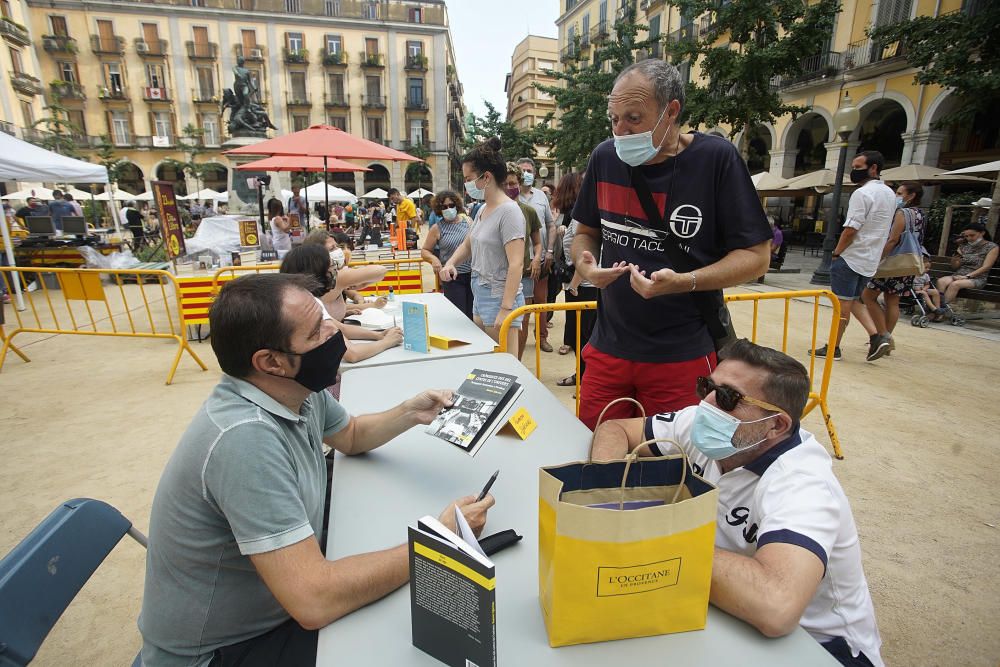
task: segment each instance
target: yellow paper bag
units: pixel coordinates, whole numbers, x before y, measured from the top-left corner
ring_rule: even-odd
[[[626,460],[610,462],[579,462],[539,469],[539,595],[551,647],[704,629],[707,617],[714,545],[718,489],[691,471],[683,456],[637,459],[631,454]]]

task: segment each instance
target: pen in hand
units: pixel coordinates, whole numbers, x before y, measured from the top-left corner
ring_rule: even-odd
[[[498,477],[500,470],[498,469],[490,478],[478,496],[475,502],[479,502],[483,500],[486,496]]]

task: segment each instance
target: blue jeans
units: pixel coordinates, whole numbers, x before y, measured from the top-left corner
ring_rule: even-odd
[[[830,271],[830,279],[831,289],[838,298],[844,301],[855,300],[859,299],[870,277],[860,275],[852,269],[842,257],[837,257],[831,262]]]
[[[499,312],[503,296],[492,296],[490,287],[480,284],[474,276],[472,280],[473,304],[473,314],[479,316],[484,326],[489,327],[493,326]],[[519,290],[514,301],[514,309],[525,305],[523,293]],[[519,316],[512,322],[512,328],[520,328],[523,317]]]

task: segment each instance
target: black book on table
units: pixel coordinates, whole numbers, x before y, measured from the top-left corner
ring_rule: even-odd
[[[475,455],[487,438],[500,424],[504,415],[522,391],[515,375],[473,369],[455,393],[453,405],[442,411],[426,429],[428,433],[457,446],[471,455]]]
[[[483,552],[460,512],[456,508],[456,519],[465,538],[455,534],[433,517],[426,516],[419,520],[416,528],[409,527],[410,595],[413,645],[443,663],[452,667],[495,667],[497,663],[496,646],[495,565]]]

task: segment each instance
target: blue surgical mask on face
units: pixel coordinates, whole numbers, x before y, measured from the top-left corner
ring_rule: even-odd
[[[522,181],[525,186],[532,186],[534,182],[534,174],[531,172],[524,171],[526,172],[522,172]]]
[[[903,197],[897,196],[896,199],[896,207],[898,208],[902,208],[906,205],[905,204]]]
[[[697,407],[690,438],[693,445],[706,456],[713,460],[721,460],[755,447],[767,439],[764,438],[754,443],[738,448],[733,445],[733,438],[739,426],[744,423],[755,423],[776,417],[777,413],[760,419],[745,422],[709,403],[703,400]]]
[[[452,207],[442,209],[442,216],[444,220],[449,221],[453,221],[457,216],[457,208]]]
[[[485,190],[477,186],[476,183],[482,176],[482,175],[475,179],[465,182],[464,184],[466,191],[470,197],[476,200],[485,200]]]
[[[627,135],[614,135],[616,153],[621,160],[632,167],[636,167],[647,162],[658,154],[659,146],[653,146],[652,137],[654,132],[662,120],[667,110],[666,107],[651,130],[642,133]],[[666,137],[665,133],[660,145]]]

